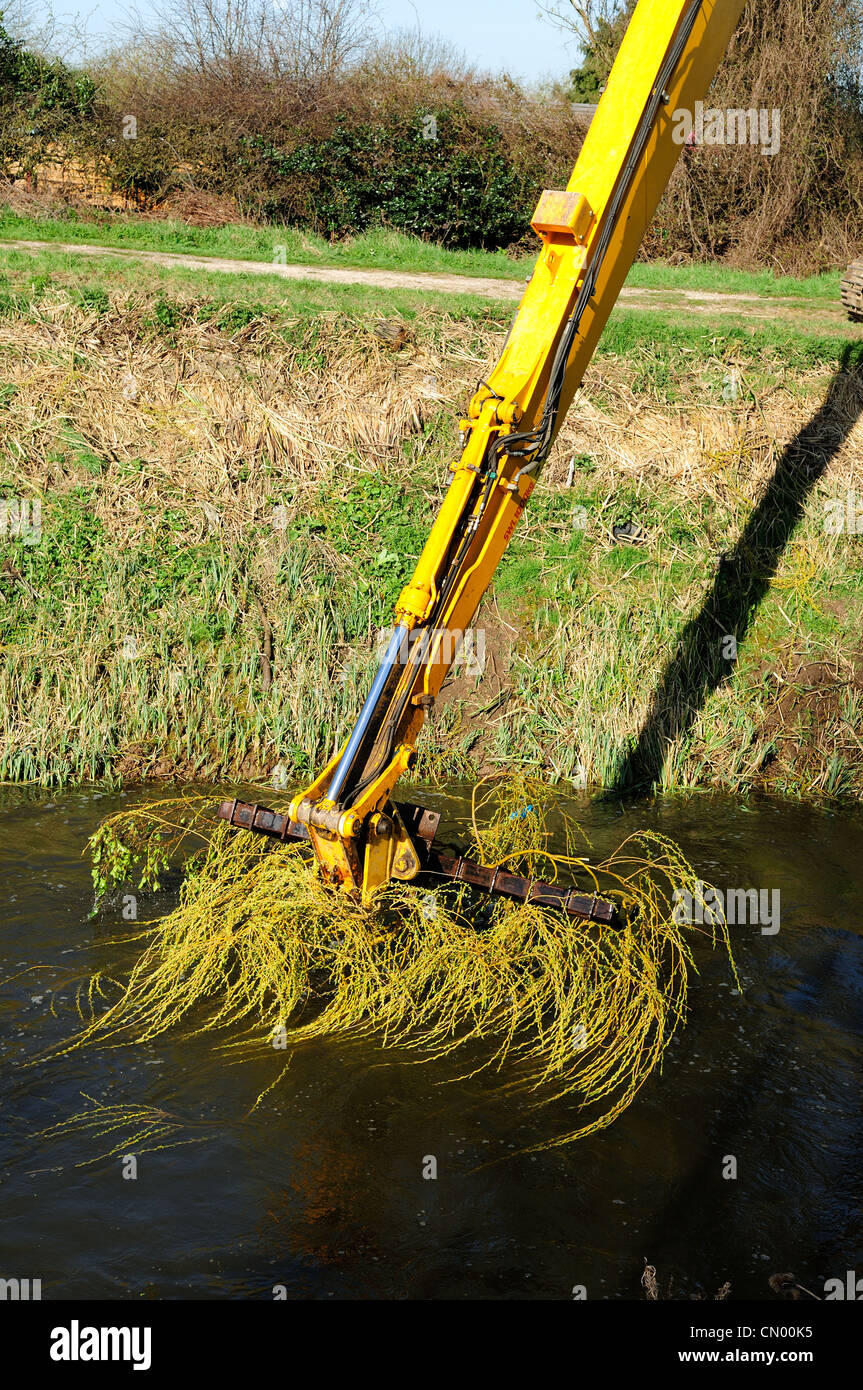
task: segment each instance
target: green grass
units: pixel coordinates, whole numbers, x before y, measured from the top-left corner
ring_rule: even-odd
[[[672,311],[632,309],[623,304],[616,306],[601,338],[596,356],[611,355],[629,358],[638,366],[634,390],[671,400],[677,385],[690,373],[712,363],[718,393],[722,390],[725,375],[721,364],[744,364],[759,375],[780,372],[785,368],[801,371],[835,363],[845,347],[859,360],[863,360],[863,337],[838,319],[836,332],[825,332],[821,323],[747,320],[744,313],[737,319],[723,314],[720,322],[681,318]]]
[[[772,270],[744,271],[713,263],[681,266],[670,266],[659,263],[636,263],[627,278],[627,284],[635,288],[662,290],[699,290],[724,293],[749,294],[771,297],[790,297],[838,302],[840,271],[832,271],[801,278],[775,274]]]
[[[453,295],[427,290],[382,289],[376,286],[324,284],[307,281],[290,281],[251,274],[213,272],[147,264],[108,257],[83,264],[75,254],[58,251],[29,252],[5,247],[0,242],[0,267],[17,288],[0,293],[0,313],[4,302],[20,308],[22,290],[39,292],[52,286],[80,291],[83,272],[90,293],[157,293],[165,301],[205,301],[210,308],[239,310],[255,306],[293,318],[311,318],[330,311],[366,318],[375,313],[412,320],[422,310],[431,306],[452,310],[457,303],[459,316],[506,325],[513,314],[511,302],[502,306],[483,296]]]
[[[202,321],[209,315],[228,327],[242,328],[256,314],[273,314],[284,321],[309,320],[332,311],[366,321],[372,316],[401,318],[410,323],[429,307],[444,310],[489,329],[505,331],[512,319],[512,303],[471,295],[284,280],[262,276],[147,265],[112,257],[86,262],[86,282],[82,284],[82,263],[72,252],[7,249],[0,242],[0,272],[5,272],[5,284],[0,281],[0,312],[21,312],[52,288],[66,288],[84,307],[103,312],[111,294],[144,292],[157,296],[154,318],[165,330],[179,325],[188,311]],[[682,317],[673,304],[637,309],[622,303],[615,307],[600,342],[596,357],[623,356],[637,363],[636,390],[671,402],[680,380],[712,361],[718,395],[722,392],[726,364],[748,363],[760,378],[778,379],[785,369],[803,370],[833,363],[842,347],[863,350],[861,335],[837,317],[835,331],[826,331],[821,321],[747,319],[745,307],[736,315]]]
[[[277,254],[288,264],[355,267],[523,280],[530,273],[535,256],[513,258],[503,251],[451,250],[390,229],[378,229],[335,243],[314,234],[289,226],[235,224],[213,228],[196,228],[181,222],[108,213],[88,218],[70,209],[58,216],[25,217],[4,206],[0,211],[0,241],[17,239],[65,242],[220,257],[271,263]],[[672,266],[656,263],[636,263],[626,281],[632,288],[677,291],[685,289],[838,302],[839,271],[798,279],[768,270],[742,271],[715,264]]]
[[[379,229],[334,243],[315,234],[284,225],[263,226],[236,224],[213,228],[197,228],[178,221],[139,218],[124,214],[105,214],[97,219],[85,218],[70,210],[61,217],[27,218],[7,208],[0,208],[0,239],[55,241],[210,256],[272,263],[276,257],[289,264],[338,266],[467,275],[518,280],[528,275],[532,260],[515,260],[502,251],[451,250],[393,230]]]

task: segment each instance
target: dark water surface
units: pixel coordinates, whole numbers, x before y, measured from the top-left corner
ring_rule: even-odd
[[[505,1157],[579,1123],[575,1104],[558,1102],[539,1112],[496,1094],[488,1076],[450,1083],[447,1064],[418,1065],[371,1047],[321,1041],[295,1054],[288,1074],[251,1117],[248,1107],[284,1063],[282,1054],[231,1066],[209,1037],[74,1055],[26,1067],[23,1062],[75,1031],[74,982],[97,969],[123,974],[133,956],[106,945],[108,934],[129,928],[120,919],[88,921],[93,896],[81,848],[100,819],[136,796],[89,791],[57,794],[0,788],[0,1058],[0,1277],[41,1278],[43,1298],[270,1298],[277,1283],[292,1297],[567,1298],[582,1284],[590,1298],[635,1298],[645,1256],[680,1297],[732,1283],[732,1297],[771,1298],[769,1275],[792,1271],[810,1290],[863,1265],[861,1070],[863,1016],[863,814],[702,796],[628,808],[583,800],[566,803],[593,838],[597,858],[641,826],[675,837],[703,877],[721,887],[779,889],[782,929],[772,937],[749,925],[733,929],[744,994],[737,993],[726,959],[699,949],[689,1024],[631,1108],[609,1130],[567,1149]],[[120,1159],[86,1163],[106,1147],[79,1134],[46,1142],[38,1133],[88,1105],[84,1098],[160,1107],[180,1119],[191,1145],[139,1156],[137,1181],[124,1180]],[[452,839],[465,803],[456,790],[424,797],[450,817],[442,836]],[[141,905],[143,918],[172,905],[168,895]],[[423,1180],[423,1159],[437,1157],[438,1180]],[[738,1179],[723,1179],[723,1160],[736,1157]]]

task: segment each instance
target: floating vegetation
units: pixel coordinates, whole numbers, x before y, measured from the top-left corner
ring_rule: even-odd
[[[133,1150],[135,1156],[205,1141],[206,1136],[183,1138],[178,1137],[187,1124],[183,1119],[159,1108],[128,1104],[106,1104],[85,1095],[92,1107],[68,1117],[44,1130],[36,1138],[47,1141],[71,1137],[77,1139],[84,1136],[92,1140],[108,1140],[109,1147],[75,1165],[81,1167],[117,1156],[127,1156],[127,1150]]]
[[[236,831],[217,818],[215,802],[191,796],[148,803],[107,819],[91,840],[97,893],[106,894],[134,873],[140,886],[155,886],[168,863],[188,850],[178,906],[140,933],[144,948],[122,988],[98,975],[78,992],[84,1026],[65,1051],[90,1043],[145,1042],[171,1030],[223,1032],[222,1045],[234,1049],[269,1046],[287,1053],[311,1039],[334,1035],[375,1038],[382,1047],[411,1050],[419,1060],[458,1054],[460,1076],[494,1068],[508,1091],[525,1093],[539,1104],[564,1095],[578,1102],[580,1124],[549,1142],[564,1144],[606,1127],[631,1103],[684,1020],[695,933],[729,946],[724,921],[700,928],[675,921],[675,892],[700,897],[706,890],[673,842],[649,831],[632,835],[605,862],[593,864],[574,848],[578,831],[566,825],[567,853],[551,854],[547,791],[510,780],[482,785],[474,795],[470,854],[488,864],[505,860],[518,872],[554,877],[560,871],[621,904],[625,924],[617,930],[572,921],[549,908],[481,897],[463,885],[390,884],[371,910],[323,885],[305,847]]]

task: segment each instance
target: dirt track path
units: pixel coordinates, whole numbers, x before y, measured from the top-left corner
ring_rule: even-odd
[[[432,273],[298,264],[282,264],[86,244],[47,241],[13,240],[0,241],[0,246],[25,251],[56,251],[73,255],[120,258],[170,268],[182,268],[209,272],[280,277],[289,280],[454,294],[465,294],[497,300],[518,301],[523,291],[525,281]],[[799,297],[761,296],[757,294],[685,289],[648,289],[624,287],[619,299],[638,308],[710,315],[735,314],[742,317],[791,321],[797,320],[811,332],[816,325],[825,330],[842,327],[855,336],[860,330],[848,324],[837,293],[836,303]]]

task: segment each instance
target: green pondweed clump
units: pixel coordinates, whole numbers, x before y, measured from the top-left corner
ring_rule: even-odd
[[[699,898],[705,890],[677,846],[650,831],[632,835],[603,863],[592,864],[576,852],[577,831],[567,825],[568,852],[554,855],[548,848],[548,792],[522,781],[482,784],[475,794],[468,854],[487,863],[507,862],[514,870],[552,879],[560,873],[621,903],[625,923],[619,930],[572,921],[551,909],[482,897],[462,885],[391,884],[370,910],[323,885],[306,847],[235,830],[216,817],[214,801],[190,796],[154,802],[109,818],[93,836],[94,882],[102,894],[134,872],[140,885],[153,885],[177,854],[191,847],[176,909],[141,931],[142,952],[122,987],[97,974],[78,993],[83,1028],[65,1050],[91,1043],[144,1042],[172,1029],[224,1031],[224,1047],[274,1046],[288,1052],[310,1039],[331,1035],[374,1037],[384,1048],[403,1048],[427,1058],[462,1053],[461,1075],[494,1067],[507,1089],[529,1093],[538,1104],[565,1095],[580,1103],[582,1123],[550,1143],[567,1143],[607,1126],[624,1110],[658,1063],[685,1014],[694,935],[698,930],[729,948],[725,923],[715,919],[705,930],[676,920],[675,891]]]

